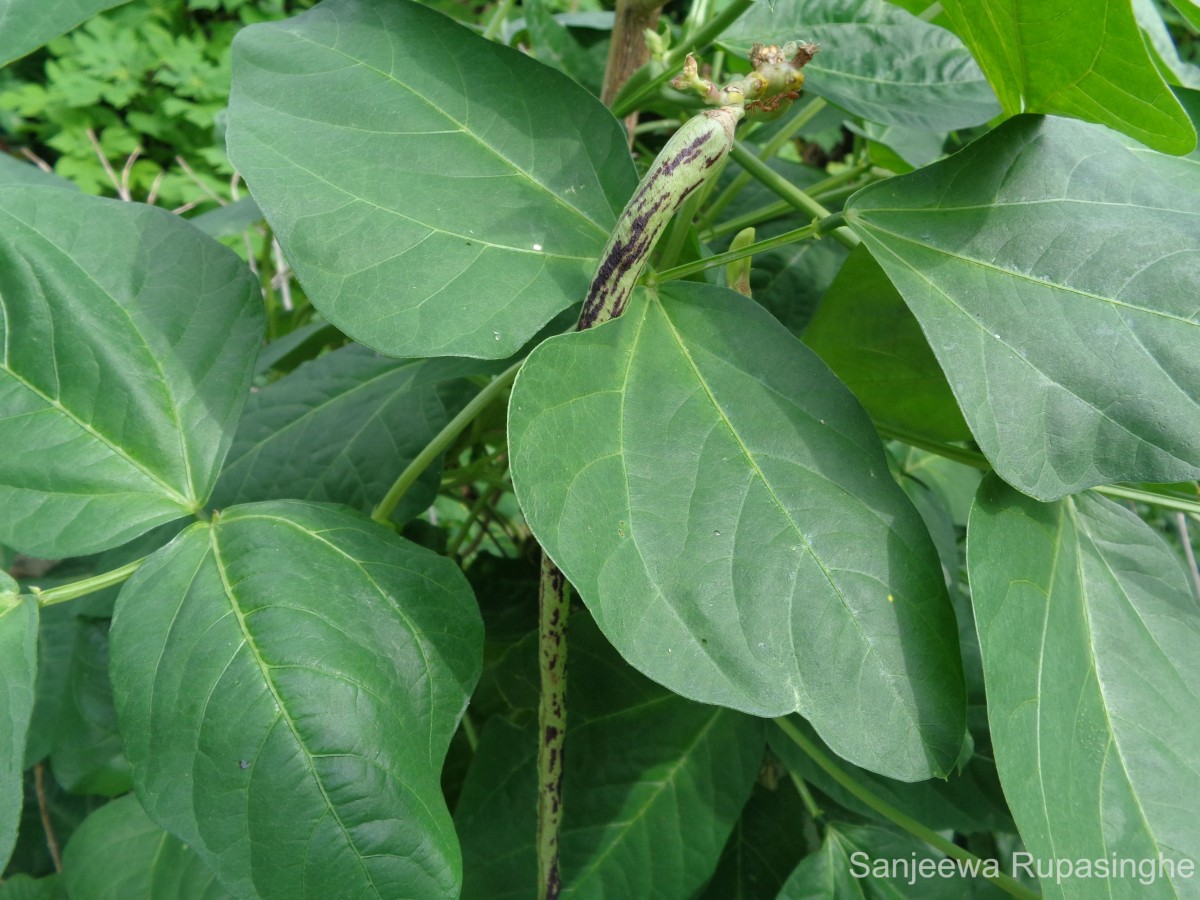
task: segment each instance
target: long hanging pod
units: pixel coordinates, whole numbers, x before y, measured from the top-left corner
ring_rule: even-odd
[[[735,125],[745,114],[740,106],[725,106],[700,112],[680,128],[664,146],[623,211],[602,255],[580,315],[578,329],[583,330],[621,314],[646,264],[650,252],[670,220],[686,199],[706,182],[708,177],[728,155],[733,145]]]

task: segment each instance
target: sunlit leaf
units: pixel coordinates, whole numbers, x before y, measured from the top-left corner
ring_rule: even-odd
[[[1196,132],[1150,58],[1128,0],[1079,0],[1065,4],[1057,0],[944,0],[943,4],[957,32],[971,48],[1008,113],[1046,113],[1069,116],[1115,128],[1164,153],[1188,154],[1196,145]],[[1080,150],[1093,149],[1086,143]]]

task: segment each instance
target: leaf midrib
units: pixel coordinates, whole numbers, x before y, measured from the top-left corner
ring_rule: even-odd
[[[854,625],[862,644],[876,661],[878,673],[897,707],[902,710],[911,727],[919,734],[920,730],[919,724],[909,713],[909,707],[889,677],[885,667],[880,665],[877,648],[864,631],[861,623],[833,576],[789,511],[758,464],[757,460],[729,419],[692,357],[661,301],[655,297],[651,302],[656,304],[680,351],[721,421],[725,425],[744,457],[815,564],[846,611],[847,616]]]
[[[606,240],[610,230],[593,219],[582,210],[572,205],[516,163],[485,142],[464,124],[453,117],[441,106],[435,103],[392,74],[346,52],[315,40],[297,30],[288,30],[289,34],[304,42],[336,55],[377,74],[419,100],[498,159],[554,200],[558,204],[589,224]],[[334,129],[339,126],[328,125]],[[396,45],[391,44],[393,51]]]
[[[68,254],[51,238],[27,221],[11,213],[6,212],[7,217],[37,236],[67,265],[83,277],[121,313],[132,331],[140,340],[159,375],[159,379],[168,398],[167,410],[179,443],[185,481],[192,493],[196,493],[188,447],[169,380],[157,355],[133,320],[129,310],[99,284],[95,277]],[[6,372],[19,383],[69,419],[164,490],[170,499],[178,503],[188,512],[198,508],[198,499],[182,494],[153,471],[130,456],[125,450],[84,421],[56,399],[52,399],[19,375],[8,364],[8,338],[10,331],[7,306],[0,296],[0,310],[4,324],[4,356],[0,363],[0,371]],[[54,327],[53,309],[49,309],[50,327]],[[56,362],[54,368],[57,379],[59,372]]]

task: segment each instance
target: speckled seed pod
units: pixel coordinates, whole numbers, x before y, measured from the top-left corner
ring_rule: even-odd
[[[582,330],[604,322],[621,314],[645,265],[651,250],[671,218],[689,196],[702,185],[730,151],[734,140],[734,128],[744,113],[740,107],[727,106],[702,111],[678,130],[663,148],[622,213],[602,255],[580,315],[578,329]]]

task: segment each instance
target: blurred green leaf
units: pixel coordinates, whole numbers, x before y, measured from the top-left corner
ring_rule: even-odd
[[[149,900],[229,900],[230,896],[221,887],[193,850],[152,822],[132,794],[111,802],[92,813],[75,832],[65,849],[63,881],[70,900],[132,900],[145,897]]]
[[[22,806],[22,773],[24,766],[26,736],[34,703],[37,668],[37,635],[38,607],[32,597],[18,595],[16,582],[0,571],[0,683],[5,688],[0,693],[0,720],[3,724],[0,743],[0,872],[7,863],[16,841]]]

